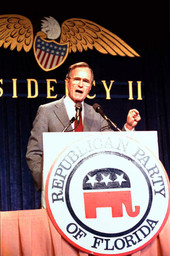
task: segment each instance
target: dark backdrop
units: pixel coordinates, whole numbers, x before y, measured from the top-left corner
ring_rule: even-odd
[[[71,53],[63,65],[51,72],[44,72],[38,65],[33,54],[33,48],[29,53],[13,51],[9,49],[0,48],[0,79],[3,79],[3,86],[4,93],[0,99],[0,206],[0,210],[7,210],[30,209],[39,208],[40,204],[40,192],[36,191],[28,168],[26,164],[25,157],[26,149],[28,140],[37,109],[39,105],[51,101],[46,98],[46,78],[56,79],[58,82],[56,91],[59,99],[64,93],[64,81],[68,66],[78,61],[84,61],[88,62],[94,71],[96,83],[97,84],[93,91],[98,95],[94,100],[87,100],[91,105],[95,102],[100,103],[108,116],[121,128],[126,120],[127,111],[131,108],[137,108],[141,112],[142,119],[136,130],[158,130],[160,160],[164,165],[169,175],[170,173],[170,114],[169,100],[170,96],[168,67],[169,62],[168,21],[168,2],[165,1],[148,5],[143,1],[123,1],[108,3],[104,1],[100,5],[90,6],[87,1],[80,6],[75,4],[69,6],[65,3],[54,7],[49,1],[48,7],[41,6],[40,10],[30,5],[26,7],[18,6],[9,6],[1,10],[0,14],[20,14],[29,18],[34,26],[34,33],[40,30],[40,21],[45,16],[52,16],[57,19],[60,24],[66,19],[71,18],[83,18],[91,20],[101,25],[119,36],[142,56],[140,58],[116,57],[107,55],[103,55],[94,50],[81,53]],[[139,102],[136,98],[136,86],[134,89],[135,100],[128,100],[127,81],[142,81],[142,92],[143,100]],[[33,78],[37,80],[39,85],[39,95],[34,99],[27,99],[27,87],[26,79]],[[105,99],[105,92],[100,80],[106,80],[109,84],[111,80],[115,80],[115,84],[112,90],[110,101]],[[18,98],[12,98],[12,79],[17,78],[18,86]]]

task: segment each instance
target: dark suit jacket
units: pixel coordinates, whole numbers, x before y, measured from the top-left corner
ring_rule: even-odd
[[[33,123],[33,129],[32,129],[27,148],[26,158],[29,169],[30,169],[37,189],[40,189],[42,184],[42,167],[43,145],[42,136],[43,132],[62,132],[64,128],[65,128],[69,121],[69,117],[68,117],[64,103],[64,97],[59,100],[46,104],[40,106],[37,112],[36,118]],[[106,121],[102,118],[100,114],[96,113],[92,106],[85,103],[84,106],[84,116],[83,131],[101,131],[103,127],[108,125]]]

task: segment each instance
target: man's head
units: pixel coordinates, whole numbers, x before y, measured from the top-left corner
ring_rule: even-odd
[[[79,63],[74,64],[69,67],[67,76],[66,77],[66,85],[68,90],[68,94],[71,99],[76,103],[77,102],[82,102],[87,96],[91,89],[94,77],[93,72],[87,63],[83,62],[79,62]]]

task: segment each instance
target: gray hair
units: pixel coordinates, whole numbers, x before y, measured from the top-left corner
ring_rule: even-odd
[[[91,72],[92,76],[92,83],[94,79],[94,74],[92,69],[90,67],[86,62],[79,62],[74,64],[70,66],[69,65],[67,76],[66,74],[66,78],[70,78],[70,75],[73,69],[74,70],[76,68],[82,67],[87,68],[89,68]]]

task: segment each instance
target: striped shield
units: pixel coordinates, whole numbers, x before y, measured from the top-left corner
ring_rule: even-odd
[[[48,41],[38,36],[35,37],[34,46],[34,53],[37,61],[40,67],[45,71],[50,71],[55,69],[61,65],[65,60],[67,58],[68,52],[68,45],[66,44],[60,44],[54,41]]]

